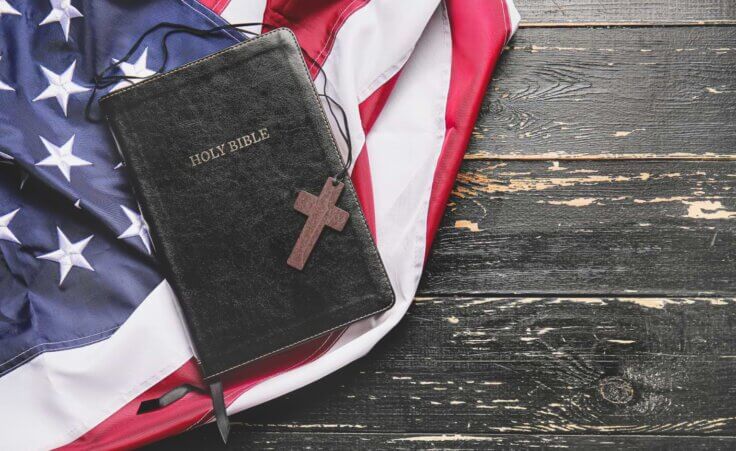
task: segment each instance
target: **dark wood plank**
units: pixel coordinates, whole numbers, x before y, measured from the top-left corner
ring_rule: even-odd
[[[680,437],[602,436],[529,435],[525,434],[491,435],[487,434],[412,434],[292,432],[286,434],[282,432],[253,432],[246,426],[235,424],[230,435],[230,441],[227,446],[221,444],[215,428],[207,426],[200,432],[179,436],[146,449],[177,450],[249,450],[253,449],[266,450],[302,449],[331,451],[348,449],[393,450],[418,449],[562,449],[574,451],[636,449],[649,450],[660,450],[685,449],[691,451],[726,451],[736,449],[736,437],[698,437],[686,436]]]
[[[522,26],[540,26],[596,23],[617,24],[627,23],[668,24],[686,23],[690,24],[727,22],[736,21],[736,4],[729,0],[660,0],[652,1],[630,0],[514,0],[522,18]]]
[[[565,29],[537,29],[521,30],[510,44],[494,74],[468,152],[468,158],[607,158],[616,157],[639,158],[736,158],[736,60],[736,27],[677,27],[673,28]]]
[[[647,295],[734,295],[736,287],[736,162],[642,161],[530,161],[465,161],[431,254],[420,291],[425,294],[495,294],[548,293]]]
[[[469,435],[493,433],[544,434],[724,435],[736,434],[736,334],[736,299],[634,298],[421,298],[412,306],[405,320],[365,358],[306,388],[233,417],[243,443],[248,441],[249,431],[283,432],[285,437],[297,432],[356,433],[355,447],[370,433],[396,433],[416,435],[449,434]]]

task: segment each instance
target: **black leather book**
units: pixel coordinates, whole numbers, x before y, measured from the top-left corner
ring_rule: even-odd
[[[206,382],[225,372],[389,308],[395,298],[349,178],[341,191],[329,178],[340,172],[343,164],[296,39],[290,31],[281,28],[103,97],[100,103],[122,155],[143,214],[151,230],[156,255],[178,297]],[[336,203],[334,207],[322,203],[319,197],[324,188]],[[308,235],[301,243],[301,254],[293,249],[302,233]],[[320,213],[316,229],[309,218]]]

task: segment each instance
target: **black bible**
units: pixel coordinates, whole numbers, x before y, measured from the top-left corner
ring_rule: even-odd
[[[395,297],[349,178],[340,183],[332,177],[343,169],[343,163],[296,39],[288,29],[278,29],[102,97],[100,104],[121,153],[143,215],[150,227],[155,253],[179,300],[205,382],[217,382],[223,373],[392,307]]]

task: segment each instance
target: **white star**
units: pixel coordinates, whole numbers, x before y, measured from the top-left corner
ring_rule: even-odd
[[[0,91],[15,91],[15,89],[10,86],[6,84],[0,80]],[[3,11],[3,0],[0,0],[0,16],[2,15]],[[1,55],[0,57],[0,61],[2,59]]]
[[[5,0],[0,0],[0,16],[2,16],[2,14],[15,15],[20,15],[22,14],[15,9]]]
[[[147,68],[147,56],[148,48],[145,48],[141,55],[135,63],[124,62],[120,63],[118,67],[126,76],[137,77],[148,77],[156,74],[156,72]],[[111,89],[111,92],[136,83],[141,80],[134,79],[132,80],[122,80]],[[113,59],[113,63],[118,63],[119,60]]]
[[[46,148],[50,155],[43,160],[34,164],[37,166],[57,166],[67,180],[71,183],[71,168],[77,166],[83,166],[92,165],[92,163],[82,159],[72,154],[75,135],[73,135],[65,144],[60,147],[53,144],[40,135],[39,137]]]
[[[59,244],[59,249],[55,251],[36,257],[38,258],[53,261],[59,263],[60,267],[60,280],[59,285],[61,285],[72,268],[73,267],[78,267],[93,271],[94,269],[82,254],[85,248],[92,239],[94,235],[88,237],[75,243],[71,243],[59,227],[57,227],[58,240]]]
[[[59,22],[63,30],[66,42],[68,41],[71,19],[83,17],[83,16],[75,7],[71,5],[71,0],[49,0],[53,10],[49,14],[39,25],[44,25],[56,22]]]
[[[140,238],[149,254],[151,253],[149,229],[145,221],[140,214],[131,210],[126,207],[121,205],[121,208],[132,224],[117,238],[122,239],[138,236]]]
[[[65,116],[67,115],[67,106],[70,95],[87,91],[90,89],[74,83],[72,79],[76,64],[76,60],[61,74],[57,74],[42,66],[41,68],[50,85],[32,101],[35,101],[52,98],[56,98],[63,111]]]
[[[22,244],[20,242],[9,228],[9,224],[13,219],[20,209],[19,208],[3,216],[0,216],[0,240],[4,240],[13,242],[18,244]]]

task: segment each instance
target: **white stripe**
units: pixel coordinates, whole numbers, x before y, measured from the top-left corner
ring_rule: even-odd
[[[421,276],[426,242],[426,221],[434,171],[444,140],[445,108],[450,77],[451,55],[451,36],[444,8],[440,8],[434,15],[421,38],[414,53],[404,67],[393,93],[368,137],[376,203],[379,248],[397,296],[396,305],[384,314],[353,324],[327,353],[312,362],[272,378],[254,387],[235,400],[227,412],[234,413],[262,403],[299,388],[329,374],[366,354],[375,344],[399,322],[411,303]],[[399,182],[392,178],[399,175]]]
[[[267,0],[231,0],[220,15],[230,23],[262,23],[266,6]],[[261,26],[254,26],[246,28],[259,34],[261,31]]]
[[[365,137],[359,112],[359,105],[378,88],[399,71],[411,54],[415,45],[440,0],[372,0],[351,15],[339,31],[329,56],[322,65],[328,80],[327,92],[337,100],[346,111],[353,149],[353,161],[356,161],[365,141]],[[337,139],[344,157],[347,152],[342,139]],[[316,82],[321,89],[323,80],[319,78]],[[331,124],[336,131],[336,126],[330,116]]]
[[[45,353],[0,378],[0,424],[3,432],[1,438],[4,449],[50,449],[66,444],[76,439],[188,361],[192,355],[187,337],[171,287],[165,281],[154,289],[123,325],[107,340],[79,348]]]
[[[514,3],[514,0],[505,0],[507,5],[508,11],[510,16],[511,30],[509,38],[517,31],[521,18],[521,17]]]

